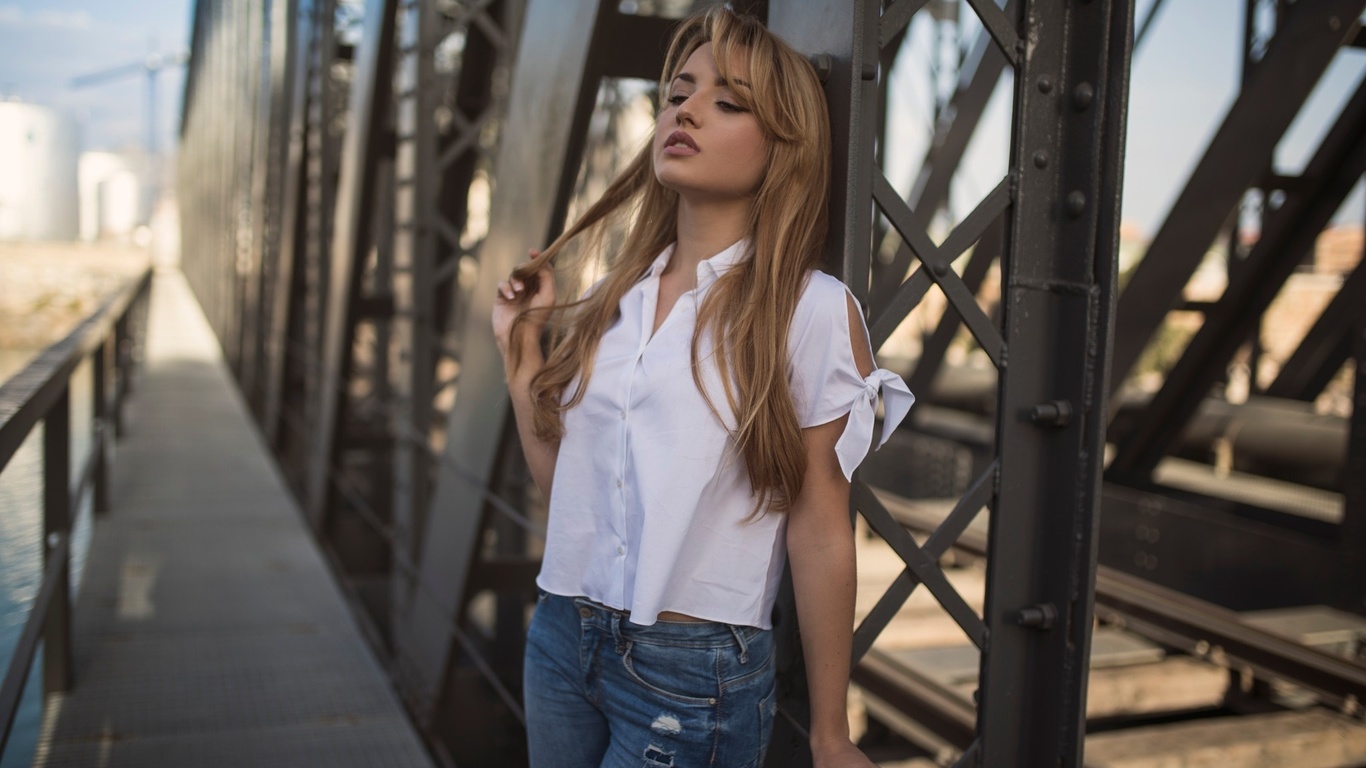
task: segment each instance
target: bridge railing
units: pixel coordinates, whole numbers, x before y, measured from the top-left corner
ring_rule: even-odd
[[[44,567],[42,580],[0,685],[0,756],[4,753],[40,641],[43,645],[44,694],[69,690],[73,684],[71,602],[71,535],[73,516],[90,494],[95,515],[109,510],[110,446],[123,433],[123,405],[132,387],[131,372],[135,337],[141,335],[151,287],[152,271],[150,267],[127,286],[109,298],[66,337],[51,346],[0,387],[0,472],[6,467],[35,428],[42,423],[43,532],[41,541]],[[74,374],[85,360],[92,360],[93,382],[88,456],[72,482],[72,424],[71,381]]]

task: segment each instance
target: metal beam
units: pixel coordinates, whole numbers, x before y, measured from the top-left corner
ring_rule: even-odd
[[[413,593],[409,615],[403,618],[404,645],[397,650],[400,683],[405,697],[423,718],[433,711],[454,652],[451,625],[461,612],[483,522],[486,492],[494,475],[508,404],[501,359],[487,324],[498,282],[535,247],[543,247],[554,232],[555,211],[566,206],[559,179],[576,173],[583,140],[571,141],[577,127],[568,119],[546,120],[544,115],[572,115],[586,90],[596,94],[597,79],[589,80],[586,65],[598,18],[616,6],[599,0],[533,0],[529,4],[512,80],[509,110],[495,166],[499,178],[525,182],[496,184],[491,203],[489,233],[482,247],[479,274],[464,313],[465,338],[457,396],[446,425],[447,442],[430,504],[419,560],[419,580],[428,587]]]
[[[289,15],[290,71],[287,75],[290,110],[287,118],[287,135],[283,155],[283,178],[278,225],[275,229],[275,273],[270,320],[265,330],[265,391],[261,422],[268,446],[279,446],[280,414],[286,382],[286,361],[290,358],[289,331],[294,292],[296,255],[303,251],[302,211],[306,203],[302,196],[307,187],[305,153],[311,45],[314,29],[307,0],[292,0]]]
[[[1344,492],[1343,515],[1339,533],[1339,561],[1342,569],[1340,604],[1349,610],[1359,613],[1366,611],[1366,321],[1356,325],[1351,334],[1355,362],[1352,417],[1347,456],[1344,468]]]
[[[962,315],[947,306],[930,338],[923,342],[921,352],[907,381],[908,387],[914,392],[930,394],[935,378],[943,365],[947,351],[963,322]],[[976,295],[991,266],[1000,256],[1003,246],[1003,219],[990,226],[975,246],[963,271],[962,281],[968,292]]]
[[[1324,602],[1326,585],[1334,583],[1338,556],[1330,525],[1287,514],[1247,508],[1226,501],[1184,493],[1178,497],[1162,487],[1139,489],[1114,483],[1105,483],[1101,521],[1099,559],[1102,567],[1140,577],[1144,580],[1236,611]]]
[[[1080,766],[1093,609],[1105,408],[1112,330],[1133,13],[1132,3],[1025,3],[1019,37],[1027,41],[1014,82],[1016,113],[1012,137],[1011,170],[1018,189],[1011,215],[1003,275],[1003,302],[1007,360],[1001,367],[997,436],[1001,472],[997,500],[991,509],[985,617],[991,633],[988,652],[982,655],[978,765]]]
[[[1254,185],[1269,164],[1274,148],[1341,46],[1356,33],[1357,20],[1366,6],[1365,0],[1323,0],[1292,5],[1268,48],[1228,113],[1125,288],[1119,302],[1111,389],[1119,388],[1169,311],[1179,303],[1183,288],[1245,190]]]
[[[1315,240],[1366,169],[1366,143],[1360,140],[1366,133],[1366,84],[1362,85],[1346,106],[1306,169],[1305,178],[1320,181],[1313,193],[1291,198],[1267,219],[1262,235],[1216,305],[1171,371],[1131,433],[1117,437],[1117,450],[1106,475],[1118,479],[1148,476],[1179,435],[1229,361],[1254,328],[1293,270],[1312,252]]]
[[[356,55],[338,190],[322,354],[321,382],[318,393],[320,403],[308,470],[308,483],[305,503],[309,519],[316,530],[322,530],[332,493],[331,475],[337,459],[337,432],[345,402],[344,384],[351,366],[355,319],[354,303],[358,295],[361,266],[371,245],[377,169],[381,158],[392,87],[391,68],[397,0],[384,0],[367,6],[363,36]]]
[[[960,81],[941,119],[936,123],[933,137],[907,199],[919,228],[926,228],[939,208],[946,202],[951,182],[1007,62],[989,34],[982,32],[964,62]],[[898,285],[904,278],[912,263],[912,250],[903,242],[897,249],[890,265],[874,269],[874,280],[880,288],[874,292],[872,304],[880,307],[890,302]],[[1018,0],[1008,0],[1006,12],[1014,19]]]
[[[1352,331],[1366,321],[1366,259],[1363,259],[1343,283],[1337,293],[1290,357],[1286,360],[1276,378],[1265,392],[1270,396],[1312,401],[1319,395],[1351,355]]]
[[[240,76],[244,117],[236,121],[243,135],[239,140],[243,149],[239,188],[244,211],[237,220],[244,231],[238,239],[238,270],[240,285],[239,322],[234,330],[239,337],[237,369],[238,381],[250,409],[255,407],[263,310],[263,283],[268,273],[263,242],[268,203],[267,199],[271,110],[273,103],[268,85],[268,61],[263,61],[262,50],[273,41],[267,38],[267,3],[253,4],[249,7],[247,65]],[[274,38],[280,34],[277,30],[269,37]]]
[[[1230,666],[1247,665],[1262,679],[1283,678],[1309,689],[1347,711],[1357,710],[1366,699],[1366,667],[1351,660],[1245,624],[1236,614],[1218,606],[1158,587],[1141,579],[1106,571],[1102,577],[1105,596],[1103,613],[1134,629],[1141,635],[1198,655],[1208,655],[1217,647],[1220,662]]]
[[[871,195],[873,147],[876,130],[874,107],[877,101],[878,29],[878,4],[867,0],[778,0],[770,1],[768,26],[798,50],[810,54],[828,54],[832,64],[824,85],[830,112],[834,152],[831,169],[830,231],[827,240],[826,269],[842,278],[863,305],[868,307],[870,251],[868,247],[873,213],[867,203]]]

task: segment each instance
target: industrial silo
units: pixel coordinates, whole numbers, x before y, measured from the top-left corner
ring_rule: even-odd
[[[78,234],[77,162],[78,150],[77,126],[73,119],[55,110],[37,105],[8,101],[0,103],[0,168],[5,169],[0,175],[0,240],[75,240]]]

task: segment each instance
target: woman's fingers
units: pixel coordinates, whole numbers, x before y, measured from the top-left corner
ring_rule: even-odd
[[[526,290],[526,286],[523,281],[515,278],[510,278],[501,282],[497,285],[498,295],[505,300],[512,301],[516,300],[519,294]]]
[[[512,275],[506,279],[500,282],[497,287],[499,298],[510,302],[519,300],[519,294],[523,294],[520,299],[528,298],[523,293],[528,290],[525,281]],[[528,251],[531,261],[540,256],[541,250],[533,248]],[[541,273],[549,273],[549,266],[541,269]]]

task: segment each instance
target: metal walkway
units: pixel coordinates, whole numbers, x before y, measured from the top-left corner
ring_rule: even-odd
[[[253,425],[221,359],[220,350],[180,273],[161,271],[154,284],[145,358],[129,408],[128,436],[119,443],[111,511],[97,520],[75,610],[75,687],[50,703],[34,766],[169,767],[433,766],[385,675],[362,638],[327,567]]]

